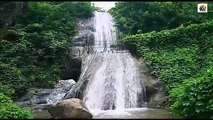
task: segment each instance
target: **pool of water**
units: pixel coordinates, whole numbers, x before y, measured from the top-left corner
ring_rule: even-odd
[[[166,110],[162,109],[158,109],[142,108],[129,108],[131,109],[119,110],[108,110],[104,111],[103,109],[103,111],[95,110],[91,110],[91,112],[93,115],[93,119],[104,119],[106,118],[117,119],[115,118],[120,119],[172,119],[177,118],[177,117],[173,115],[169,112]]]
[[[181,118],[173,115],[168,111],[164,109],[160,109],[142,108],[129,108],[131,109],[119,110],[90,110],[90,111],[93,115],[93,119],[176,119]],[[40,111],[34,111],[34,118],[37,119],[43,119],[47,118],[47,119],[51,118],[51,116],[47,110],[44,110]]]

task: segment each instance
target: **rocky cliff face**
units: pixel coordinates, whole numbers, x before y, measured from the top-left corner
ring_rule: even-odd
[[[79,80],[65,96],[64,98],[66,99],[71,98],[78,98],[82,99],[84,91],[87,85],[88,81],[88,80],[87,76],[91,76],[92,74],[90,73],[94,73],[97,71],[88,71],[88,69],[84,68],[84,64],[88,64],[91,69],[91,66],[95,68],[99,67],[98,65],[99,61],[97,60],[101,60],[101,57],[95,61],[90,61],[91,63],[85,59],[88,54],[89,48],[88,49],[87,45],[92,45],[94,42],[94,34],[95,30],[94,23],[94,18],[88,18],[90,19],[79,20],[77,26],[78,24],[78,34],[74,37],[72,41],[71,54],[72,58],[80,62],[81,68],[81,72],[78,65],[79,73],[79,75],[84,72],[89,75],[81,75],[85,77],[79,78],[78,77]],[[147,103],[147,107],[156,108],[162,108],[167,106],[167,104],[164,91],[163,89],[163,85],[161,81],[150,74],[150,71],[148,67],[145,63],[142,58],[137,58],[135,59],[137,64],[140,68],[141,73],[141,77],[143,77],[143,81],[144,80],[142,84],[145,84],[146,92]],[[132,48],[127,47],[128,51],[129,49],[132,54],[134,50],[134,48],[130,49]],[[87,62],[89,63],[84,63]],[[98,66],[96,67],[93,66]]]
[[[146,89],[146,95],[147,107],[152,108],[164,108],[168,106],[168,105],[165,95],[163,84],[161,80],[157,78],[152,75],[151,75],[150,71],[151,72],[146,64],[142,58],[138,58],[140,59],[135,59],[136,62],[140,68],[141,73],[141,77],[143,77],[143,83]]]
[[[86,46],[89,44],[93,44],[94,38],[93,32],[95,31],[93,23],[94,23],[92,17],[87,19],[79,19],[77,23],[77,27],[78,33],[73,37],[71,41],[72,41],[72,46],[70,46],[70,54],[66,61],[66,69],[64,73],[62,73],[61,78],[62,79],[73,79],[77,82],[80,76],[82,63],[82,59],[87,55],[87,52],[89,48]]]
[[[79,98],[81,99],[83,97],[84,87],[85,89],[88,82],[87,78],[83,77],[84,78],[79,78],[81,77],[80,74],[85,71],[86,74],[87,69],[85,68],[84,67],[85,62],[90,62],[86,60],[85,60],[87,55],[90,50],[91,49],[87,46],[90,45],[92,45],[94,42],[94,36],[93,32],[95,31],[94,24],[94,19],[92,16],[91,18],[85,19],[79,19],[77,25],[78,33],[74,37],[72,40],[72,45],[70,48],[70,56],[72,61],[76,61],[77,62],[67,66],[71,68],[69,69],[68,69],[67,73],[68,77],[71,73],[72,75],[74,71],[73,69],[75,68],[76,72],[78,75],[79,76],[75,78],[77,82],[77,84],[73,86],[73,88],[66,94],[65,99],[70,98]],[[81,63],[77,65],[76,63]],[[72,67],[75,66],[77,67]]]
[[[78,20],[77,27],[78,25],[78,31],[79,31],[77,35],[72,39],[71,54],[74,58],[78,58],[80,59],[86,54],[87,50],[86,45],[91,44],[93,44],[94,40],[94,36],[93,32],[95,31],[94,26],[93,18],[87,18],[89,19]]]

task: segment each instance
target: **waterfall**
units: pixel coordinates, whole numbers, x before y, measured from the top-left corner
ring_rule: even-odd
[[[99,64],[95,66],[89,65],[84,64],[84,66],[90,66],[86,69],[93,69],[92,75],[88,76],[88,83],[83,95],[83,101],[89,110],[116,110],[130,108],[139,108],[145,106],[145,87],[144,89],[142,78],[140,74],[139,69],[136,65],[133,58],[129,52],[125,50],[118,50],[110,46],[115,45],[118,43],[117,39],[116,28],[112,17],[109,13],[103,12],[95,12],[94,20],[95,24],[95,31],[94,33],[95,39],[93,47],[94,53],[87,56],[95,64]]]
[[[74,98],[80,98],[82,101],[92,114],[94,119],[98,118],[124,118],[122,119],[143,118],[147,119],[154,118],[173,118],[172,115],[164,110],[156,109],[150,109],[149,107],[158,106],[156,107],[167,105],[162,83],[159,79],[155,79],[150,75],[145,63],[137,61],[131,55],[128,50],[121,49],[117,49],[118,45],[120,48],[120,43],[117,37],[117,31],[112,17],[109,13],[103,12],[94,12],[94,17],[90,18],[87,20],[79,20],[79,32],[77,36],[73,41],[78,42],[73,46],[82,53],[81,73],[77,82],[72,79],[64,80],[59,80],[59,81],[55,89],[44,89],[32,91],[33,94],[31,99],[21,98],[25,100],[19,104],[26,107],[30,107],[38,111],[41,111],[43,116],[42,110],[45,110],[49,107],[58,103],[65,99]],[[90,35],[94,35],[94,40],[92,45],[86,47],[83,45],[88,34],[93,39]],[[147,87],[147,93],[154,92],[149,96],[149,100],[146,106],[146,98],[145,83]],[[89,53],[85,50],[91,50]]]
[[[81,99],[87,107],[93,114],[98,113],[95,111],[110,110],[122,110],[130,108],[137,108],[146,107],[145,100],[146,95],[145,92],[145,88],[143,84],[143,76],[141,76],[139,68],[136,64],[133,57],[131,55],[127,50],[119,49],[112,47],[118,45],[119,41],[117,39],[117,31],[112,17],[109,13],[103,12],[94,12],[94,16],[93,19],[95,31],[94,32],[94,45],[92,45],[92,52],[82,58],[82,63],[81,74],[77,83],[75,83],[69,91],[65,90],[65,91],[60,88],[56,89],[47,99],[48,104],[55,104],[62,99],[66,99],[76,97]],[[59,93],[60,95],[55,96]]]

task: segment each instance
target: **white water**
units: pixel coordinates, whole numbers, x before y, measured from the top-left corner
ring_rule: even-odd
[[[117,44],[116,28],[113,26],[114,24],[112,17],[107,13],[100,13],[96,12],[94,19],[95,24],[96,32],[94,32],[95,36],[95,43],[94,48],[96,52],[87,56],[83,58],[82,62],[81,75],[77,83],[68,81],[58,88],[57,88],[48,96],[47,100],[48,104],[55,104],[61,100],[69,98],[76,97],[75,93],[79,93],[79,89],[85,86],[81,84],[85,82],[85,81],[89,81],[86,88],[84,93],[83,100],[89,110],[93,115],[93,119],[107,118],[134,119],[148,119],[152,118],[157,119],[171,119],[176,118],[171,115],[168,111],[160,109],[154,109],[146,108],[145,100],[145,90],[143,84],[143,77],[145,76],[140,76],[139,70],[134,61],[133,58],[129,52],[124,50],[118,52],[117,50],[110,48],[110,44]],[[44,112],[40,112],[38,116],[43,117]],[[69,88],[69,94],[65,95],[65,94]],[[70,90],[70,86],[72,87]]]
[[[136,65],[133,58],[130,53],[126,50],[118,50],[109,46],[113,45],[117,45],[117,31],[114,26],[114,22],[112,17],[109,13],[95,12],[94,23],[95,30],[94,34],[95,38],[93,49],[95,53],[90,54],[83,58],[82,63],[82,72],[78,82],[70,89],[69,93],[73,94],[72,97],[76,97],[74,93],[77,93],[76,89],[80,88],[82,83],[87,79],[88,83],[83,96],[83,101],[87,107],[93,115],[97,115],[97,113],[102,113],[105,111],[109,114],[111,109],[116,114],[126,113],[124,111],[130,108],[138,108],[145,107],[145,89],[144,89],[142,76],[140,76],[139,68]],[[50,94],[49,98],[47,98],[47,103],[54,104],[63,99],[66,94],[66,90],[63,88],[57,88],[54,92]],[[116,111],[120,111],[119,113]]]
[[[94,49],[97,53],[86,56],[88,57],[97,59],[97,57],[103,60],[98,63],[100,67],[93,73],[93,77],[90,78],[86,89],[84,94],[83,101],[89,110],[94,114],[98,111],[109,110],[123,110],[127,108],[138,108],[144,106],[145,92],[144,87],[141,83],[141,77],[139,73],[139,70],[134,61],[130,53],[125,51],[119,52],[114,49],[110,48],[110,45],[118,43],[117,42],[116,28],[114,26],[113,18],[109,13],[95,12],[94,23],[95,21],[95,27],[96,31],[94,32],[95,40]],[[96,57],[90,57],[95,55]],[[95,68],[90,68],[93,69]]]

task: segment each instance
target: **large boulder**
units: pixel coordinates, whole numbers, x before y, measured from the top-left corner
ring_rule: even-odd
[[[73,99],[69,99],[63,100],[63,101],[56,104],[56,105],[49,108],[48,111],[53,118],[59,118],[57,119],[64,118],[75,118],[80,119],[78,118],[83,119],[92,119],[92,115],[86,107],[82,102],[81,100],[76,98],[71,98]]]

